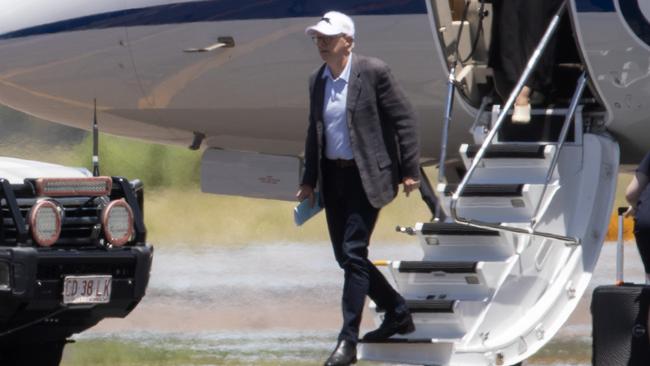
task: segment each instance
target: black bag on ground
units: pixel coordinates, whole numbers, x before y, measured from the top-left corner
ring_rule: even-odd
[[[619,286],[599,286],[594,291],[591,306],[593,333],[592,366],[650,366],[650,340],[648,332],[648,315],[650,300],[650,286],[627,284]]]

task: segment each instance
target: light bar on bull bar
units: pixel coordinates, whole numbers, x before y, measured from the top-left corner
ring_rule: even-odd
[[[56,197],[59,196],[102,196],[110,194],[112,187],[112,178],[104,176],[102,177],[74,178],[40,178],[36,180],[36,192],[38,196]]]

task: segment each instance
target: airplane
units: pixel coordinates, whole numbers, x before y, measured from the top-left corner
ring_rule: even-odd
[[[420,326],[415,338],[402,337],[391,343],[362,345],[361,357],[373,360],[446,365],[503,365],[520,363],[545,345],[575,307],[586,288],[599,254],[612,207],[618,167],[637,163],[650,147],[646,134],[650,110],[650,2],[643,0],[568,0],[556,19],[558,92],[553,105],[535,110],[529,130],[509,124],[509,100],[492,94],[494,76],[488,64],[492,16],[490,1],[408,0],[277,0],[255,1],[215,0],[70,0],[54,3],[41,0],[25,0],[4,5],[0,11],[0,103],[55,123],[88,129],[96,106],[103,132],[149,141],[203,148],[201,190],[211,193],[293,200],[300,174],[307,123],[307,77],[321,62],[304,30],[329,9],[352,15],[357,27],[356,52],[379,57],[390,65],[419,114],[423,164],[447,164],[446,150],[460,149],[456,163],[447,166],[449,175],[439,179],[434,190],[455,223],[422,223],[402,231],[418,237],[425,253],[421,263],[390,262],[388,267],[399,289],[412,298]],[[442,262],[462,263],[462,267],[447,272]],[[452,62],[455,49],[468,60]],[[444,121],[451,121],[447,137],[443,131]]]

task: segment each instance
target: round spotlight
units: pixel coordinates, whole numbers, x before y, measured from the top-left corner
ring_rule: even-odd
[[[133,230],[133,213],[131,208],[125,200],[121,199],[110,202],[104,209],[101,216],[102,224],[105,236],[109,243],[115,246],[121,246],[127,243],[132,236]]]
[[[61,231],[61,212],[57,204],[48,200],[40,200],[31,208],[28,221],[32,236],[35,242],[41,246],[48,247],[54,244],[59,238]]]

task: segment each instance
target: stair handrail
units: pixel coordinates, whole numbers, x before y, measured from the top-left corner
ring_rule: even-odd
[[[537,218],[546,194],[549,185],[558,162],[560,154],[566,140],[571,122],[575,115],[579,102],[587,83],[587,74],[584,70],[577,82],[577,86],[566,114],[563,125],[550,166],[545,179],[545,183],[531,221],[531,227],[534,228],[539,224]]]
[[[451,68],[447,83],[447,95],[445,111],[442,134],[441,138],[440,161],[438,173],[438,182],[443,183],[446,175],[445,166],[447,151],[448,133],[452,118],[452,114],[454,101],[456,80],[455,81],[456,63],[454,62]]]
[[[459,216],[457,210],[457,204],[468,183],[484,156],[489,146],[491,146],[494,138],[501,128],[510,110],[513,106],[517,97],[534,71],[543,53],[559,26],[561,18],[566,10],[568,0],[565,0],[561,5],[552,19],[537,47],[528,62],[525,69],[511,93],[499,115],[495,124],[490,131],[473,160],[471,165],[452,197],[450,205],[450,213],[455,222],[479,228],[518,233],[544,237],[562,241],[575,245],[580,245],[580,239],[576,237],[572,237],[551,233],[534,231],[533,227],[524,228],[469,219]]]
[[[477,128],[484,123],[482,118],[488,106],[492,104],[493,100],[492,96],[486,96],[484,97],[483,97],[477,114],[472,125],[468,130],[471,134]]]

